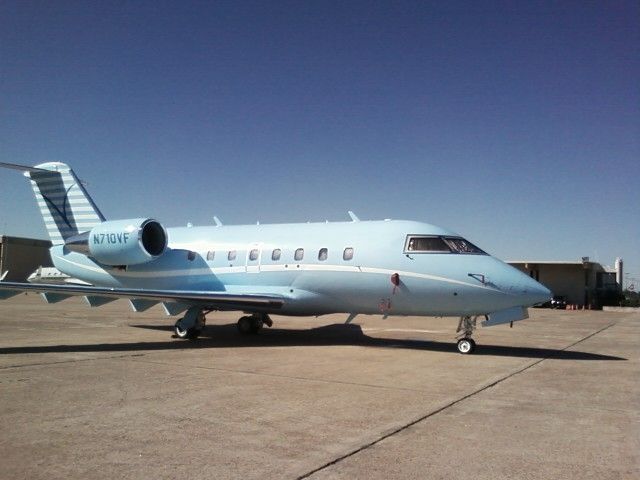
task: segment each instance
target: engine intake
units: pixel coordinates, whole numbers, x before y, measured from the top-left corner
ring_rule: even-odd
[[[132,265],[146,263],[163,254],[166,249],[168,241],[166,231],[159,222],[153,219],[146,219],[142,218],[111,221],[104,222],[96,226],[91,230],[67,239],[65,246],[70,250],[92,257],[97,261],[106,265]]]

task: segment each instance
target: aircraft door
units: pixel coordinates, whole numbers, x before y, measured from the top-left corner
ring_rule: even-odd
[[[258,273],[260,270],[260,266],[262,251],[262,244],[252,244],[247,247],[246,262],[246,273]]]

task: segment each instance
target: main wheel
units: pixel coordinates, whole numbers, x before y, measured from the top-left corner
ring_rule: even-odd
[[[242,317],[238,320],[237,325],[238,330],[241,334],[246,335],[252,333],[253,322],[250,316],[246,316]]]
[[[185,328],[182,322],[182,319],[179,319],[174,326],[174,331],[177,337],[183,339],[195,339],[201,334],[201,330],[194,327],[190,328]]]
[[[460,353],[464,354],[468,354],[473,353],[474,349],[475,351],[476,344],[474,340],[470,338],[462,338],[464,339],[460,339],[457,343],[457,348]]]
[[[260,318],[254,317],[252,318],[251,319],[251,330],[250,330],[252,334],[257,334],[263,327],[263,322]]]

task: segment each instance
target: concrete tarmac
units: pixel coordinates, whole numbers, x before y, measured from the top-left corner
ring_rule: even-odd
[[[0,477],[8,479],[112,479],[116,478],[219,479],[349,479],[442,478],[505,479],[520,478],[615,479],[640,478],[640,315],[636,313],[530,310],[531,318],[513,325],[478,329],[475,337],[480,347],[473,356],[457,354],[453,341],[457,319],[362,316],[345,326],[346,314],[306,319],[274,317],[275,325],[258,336],[243,337],[235,331],[236,313],[210,313],[205,333],[196,343],[171,338],[172,320],[157,307],[139,315],[132,312],[123,300],[92,310],[77,298],[49,306],[34,295],[21,295],[0,303]]]

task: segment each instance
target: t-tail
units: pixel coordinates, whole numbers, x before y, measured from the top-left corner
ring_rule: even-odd
[[[0,163],[0,167],[10,168],[23,171],[25,176],[30,179],[34,193],[48,233],[53,245],[64,244],[66,239],[90,230],[105,220],[103,216],[71,168],[67,164],[56,162],[48,162],[33,167],[4,163]]]

